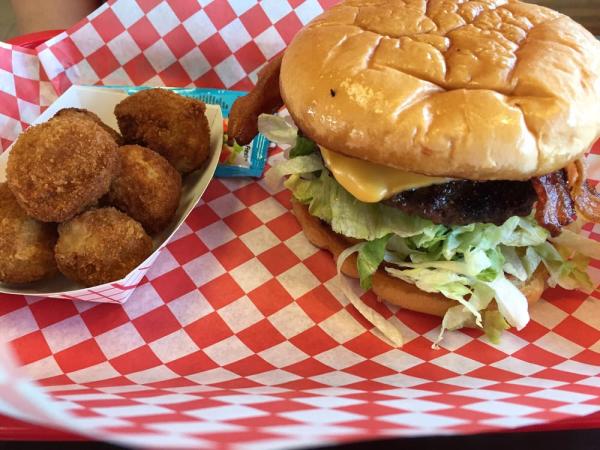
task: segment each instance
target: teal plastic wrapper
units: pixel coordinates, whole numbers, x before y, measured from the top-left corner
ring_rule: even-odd
[[[236,143],[233,147],[226,144],[227,138],[228,118],[231,107],[236,99],[246,94],[246,92],[207,88],[167,88],[181,95],[197,99],[209,104],[220,105],[224,119],[223,127],[225,134],[223,147],[219,164],[215,173],[215,177],[261,177],[267,160],[270,141],[260,133],[247,145],[241,146]],[[128,95],[150,87],[130,87],[125,89]]]

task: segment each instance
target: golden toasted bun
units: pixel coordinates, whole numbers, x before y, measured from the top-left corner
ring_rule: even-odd
[[[478,180],[497,179],[526,179],[560,169],[583,154],[600,135],[600,41],[573,20],[547,8],[517,1],[495,0],[478,1],[440,0],[399,2],[390,0],[347,0],[324,13],[298,33],[286,51],[282,63],[280,82],[282,97],[296,123],[308,137],[331,150],[385,165],[423,174]]]
[[[458,304],[440,294],[424,292],[415,286],[393,277],[380,268],[373,276],[372,283],[372,290],[380,299],[409,310],[442,317],[449,308]],[[352,245],[347,239],[336,233],[325,223],[310,214],[306,206],[293,199],[292,203],[294,213],[306,236],[313,245],[331,252],[335,261],[343,250]],[[545,288],[545,283],[547,276],[545,269],[541,268],[520,288],[530,304],[539,300]],[[348,276],[358,279],[357,262],[357,255],[354,254],[347,258],[342,267],[342,272]],[[496,309],[495,301],[489,308]]]

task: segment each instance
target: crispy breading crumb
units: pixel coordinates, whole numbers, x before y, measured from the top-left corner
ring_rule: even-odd
[[[172,220],[179,205],[181,194],[181,175],[159,154],[146,148],[135,145],[119,147],[120,171],[112,183],[107,199],[109,203],[141,223],[149,235],[162,231]]]
[[[110,134],[118,145],[123,145],[123,137],[115,130],[109,126],[104,123],[96,114],[88,110],[79,108],[70,107],[68,108],[64,108],[60,110],[54,115],[52,119],[57,118],[74,117],[93,121]]]
[[[210,145],[210,133],[208,121],[205,114],[206,106],[203,102],[191,98],[187,98],[165,89],[150,89],[138,92],[120,102],[115,108],[115,112],[120,130],[126,143],[131,144],[136,144],[150,148],[163,156],[181,173],[187,173],[199,168],[209,155]]]
[[[41,223],[27,216],[17,202],[6,183],[0,183],[0,282],[11,284],[18,284],[36,281],[47,278],[58,272],[54,258],[54,247],[57,237],[55,224]]]
[[[71,218],[95,203],[103,195],[107,193],[113,178],[118,168],[117,146],[113,138],[98,125],[89,120],[75,117],[58,118],[30,128],[19,137],[9,154],[7,168],[7,181],[18,202],[28,215],[45,222],[62,222]]]
[[[59,226],[59,236],[55,251],[55,255],[59,270],[67,277],[86,286],[94,286],[118,280],[124,277],[147,258],[152,252],[153,246],[152,241],[146,233],[140,223],[114,208],[110,207],[90,210]]]

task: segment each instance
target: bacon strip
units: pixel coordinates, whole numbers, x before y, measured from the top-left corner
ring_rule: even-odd
[[[594,187],[593,188],[587,179],[582,184],[578,193],[574,195],[574,200],[577,208],[586,219],[592,222],[600,223],[600,195]]]
[[[279,78],[282,58],[281,54],[268,63],[258,74],[258,80],[256,85],[246,96],[240,97],[233,104],[229,115],[228,130],[228,144],[232,146],[234,140],[241,145],[245,145],[251,142],[254,137],[258,134],[258,116],[263,113],[271,114],[275,112],[283,106],[279,85]]]
[[[583,160],[578,160],[566,166],[566,170],[568,177],[568,181],[571,188],[571,195],[575,203],[577,210],[588,220],[596,223],[600,223],[600,195],[587,179],[585,167]]]
[[[570,194],[565,171],[561,170],[540,177],[532,178],[532,184],[538,197],[538,202],[536,208],[536,221],[543,227],[550,231],[552,236],[557,236],[560,232],[562,227],[571,223],[577,218],[573,200]]]

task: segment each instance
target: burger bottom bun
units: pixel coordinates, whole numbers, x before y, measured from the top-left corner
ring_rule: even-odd
[[[372,284],[372,290],[380,299],[409,310],[442,317],[449,308],[458,304],[454,301],[449,299],[440,294],[425,292],[413,285],[391,276],[381,268],[373,275]],[[307,207],[292,198],[293,211],[307,238],[313,245],[329,251],[336,261],[342,251],[354,244],[346,238],[336,233],[325,223],[310,214]],[[531,304],[539,300],[545,288],[547,273],[541,266],[526,283],[522,284],[519,288]],[[355,278],[359,278],[357,268],[357,255],[353,254],[344,261],[341,270],[345,275]],[[492,302],[488,309],[497,309],[496,303]]]

